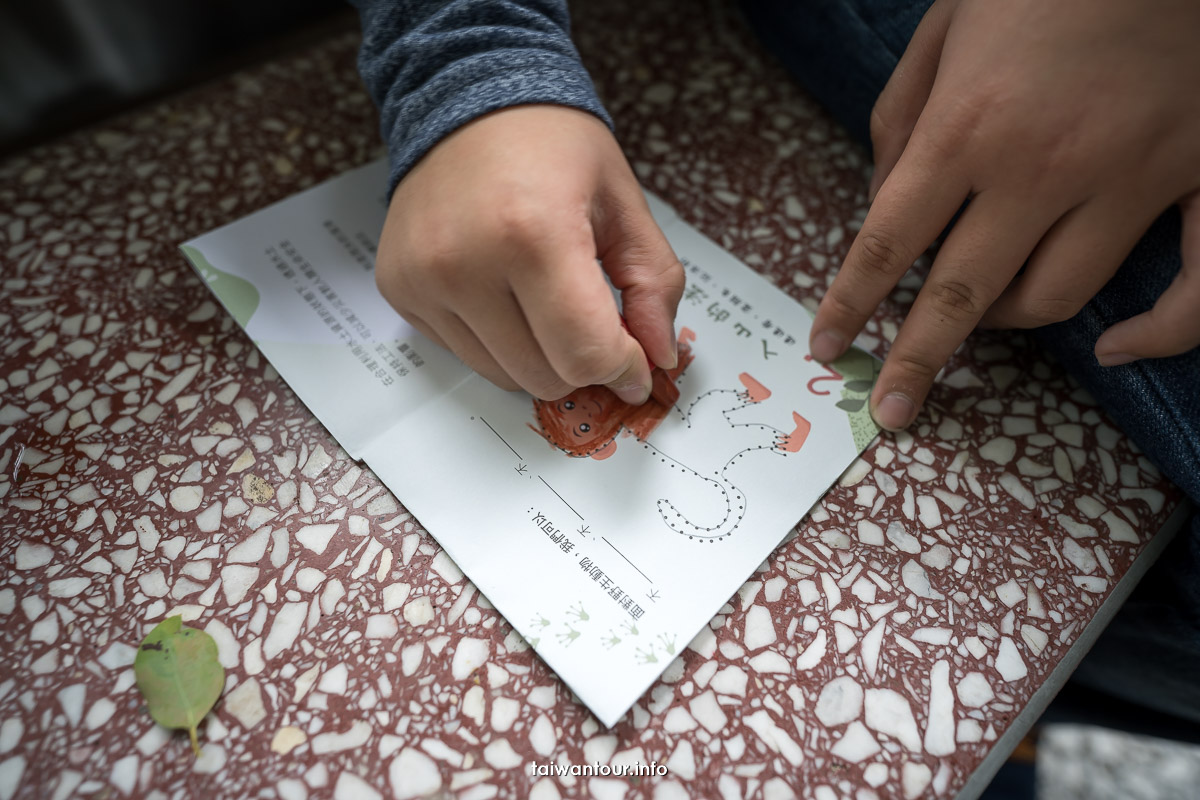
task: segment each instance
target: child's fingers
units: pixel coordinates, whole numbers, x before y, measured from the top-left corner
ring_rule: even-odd
[[[405,320],[431,341],[452,352],[467,366],[477,372],[502,389],[513,391],[521,388],[497,363],[486,348],[456,314],[422,298],[417,298],[409,288],[403,271],[384,262],[376,266],[376,281],[381,294]]]
[[[536,397],[546,400],[558,399],[568,394],[580,384],[569,384],[550,363],[541,344],[535,336],[521,308],[511,293],[501,292],[473,295],[459,298],[454,318],[466,329],[460,337],[470,347],[468,335],[485,350],[486,356],[499,372]]]
[[[443,311],[432,316],[436,323],[436,328],[410,315],[405,315],[407,320],[429,338],[450,350],[468,367],[499,387],[508,391],[516,391],[524,388],[504,370],[471,329],[458,315],[448,311]]]
[[[654,219],[637,184],[630,183],[628,195],[605,214],[603,227],[597,231],[597,250],[602,263],[613,284],[622,294],[622,311],[630,329],[654,365],[671,370],[677,363],[677,344],[674,329],[675,317],[685,284],[685,274],[682,266]]]
[[[641,404],[649,397],[651,389],[650,366],[641,345],[624,328],[609,286],[596,262],[592,242],[577,241],[534,254],[532,264],[513,275],[513,289],[532,333],[556,374],[570,386],[606,385],[625,402]]]

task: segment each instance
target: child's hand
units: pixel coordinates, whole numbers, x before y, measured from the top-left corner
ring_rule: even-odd
[[[650,214],[634,175],[607,126],[590,114],[561,106],[531,105],[510,108],[479,118],[443,140],[402,180],[393,197],[379,246],[376,270],[378,288],[395,309],[425,335],[455,352],[465,363],[503,389],[523,389],[542,399],[555,400],[584,385],[605,384],[626,402],[640,404],[648,398],[651,386],[650,363],[669,369],[677,363],[673,319],[684,287],[683,269]],[[603,271],[622,294],[624,315],[634,336],[625,331]]]

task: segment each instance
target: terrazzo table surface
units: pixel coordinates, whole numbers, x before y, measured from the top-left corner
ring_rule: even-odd
[[[1077,386],[1018,336],[977,336],[955,355],[912,433],[880,438],[614,729],[604,730],[498,615],[379,481],[347,457],[213,300],[176,250],[176,244],[380,155],[375,114],[353,67],[357,38],[346,36],[37,148],[0,164],[0,529],[0,798],[596,797],[601,798],[944,798],[974,794],[1079,656],[1087,625],[1140,568],[1180,498]],[[580,8],[576,36],[640,178],[701,230],[812,308],[865,215],[866,156],[763,56],[724,4],[705,4],[677,17],[668,3],[622,2]],[[137,643],[155,622],[177,612],[214,636],[229,677],[223,699],[202,729],[203,757],[150,721],[130,669]],[[531,776],[533,764],[666,764],[666,777]],[[863,343],[883,355],[919,280],[911,275],[868,327]]]

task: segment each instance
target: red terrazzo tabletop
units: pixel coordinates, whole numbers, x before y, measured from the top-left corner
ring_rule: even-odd
[[[607,731],[575,700],[374,476],[347,457],[218,306],[176,250],[178,243],[382,154],[374,112],[353,67],[357,38],[346,36],[33,149],[0,166],[0,798],[596,797],[601,798],[947,798],[975,793],[1053,692],[1138,571],[1181,499],[1077,385],[1019,335],[978,335],[955,354],[912,432],[878,439],[617,726]],[[579,8],[576,36],[639,177],[692,224],[811,308],[823,292],[865,212],[867,158],[759,49],[724,3],[707,3],[677,15],[669,2],[619,2]],[[203,757],[151,721],[132,678],[134,647],[154,623],[175,612],[214,636],[229,677],[223,698],[202,729]],[[631,778],[530,775],[532,764],[665,764],[668,775]],[[859,342],[884,355],[920,279],[905,278]],[[458,651],[485,658],[482,668],[463,671]]]

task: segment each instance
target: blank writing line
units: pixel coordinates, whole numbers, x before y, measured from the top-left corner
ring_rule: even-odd
[[[555,490],[539,475],[539,480],[552,492],[581,520],[585,518],[577,511]]]
[[[601,536],[602,540],[607,544],[631,566],[649,582],[653,585],[653,581],[605,537]]]
[[[515,454],[519,460],[524,460],[506,440],[481,416],[479,418],[506,446],[511,451]]]

